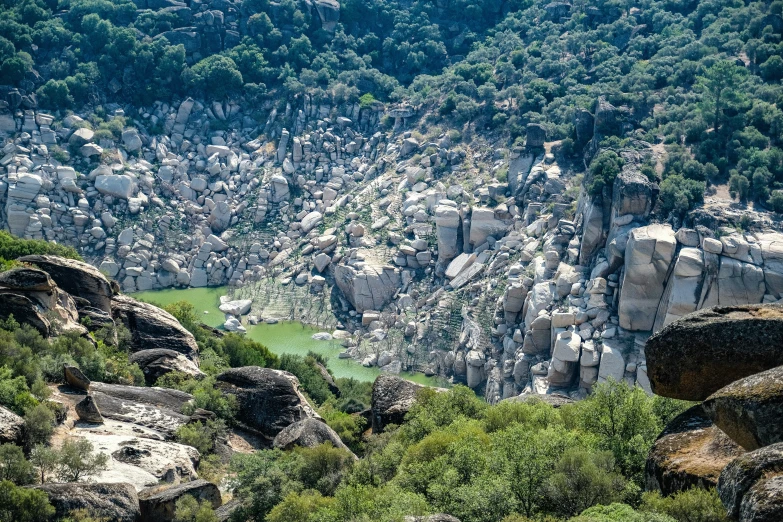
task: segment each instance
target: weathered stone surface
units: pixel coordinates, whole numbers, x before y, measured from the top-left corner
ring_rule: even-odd
[[[399,274],[393,269],[366,264],[361,270],[349,265],[342,264],[335,267],[335,282],[348,300],[354,307],[357,312],[361,313],[367,310],[381,310],[390,302],[401,283]]]
[[[645,348],[648,373],[653,391],[659,395],[686,400],[703,400],[727,384],[750,375],[783,365],[783,352],[779,348],[783,343],[783,306],[772,304],[717,307],[698,311],[668,325],[649,339]]]
[[[16,444],[21,443],[22,439],[24,423],[24,419],[11,411],[1,406],[0,407],[0,444],[9,443]]]
[[[161,376],[174,371],[183,373],[192,377],[200,377],[204,375],[194,362],[186,357],[182,354],[173,350],[160,348],[154,349],[143,350],[130,354],[129,362],[138,364],[145,376],[145,380],[148,385],[153,385]]]
[[[748,522],[761,520],[771,522],[783,519],[783,498],[780,494],[782,490],[780,480],[783,476],[783,444],[778,443],[747,453],[736,458],[723,469],[718,482],[718,492],[729,516],[733,519]],[[776,514],[776,517],[768,518],[769,513]]]
[[[155,430],[171,438],[177,429],[189,421],[189,417],[180,413],[184,405],[192,400],[192,395],[173,389],[153,388],[118,385],[93,382],[91,386],[91,395],[103,417],[125,422],[129,422]]]
[[[326,442],[330,442],[335,447],[344,449],[348,449],[334,430],[321,420],[312,418],[308,418],[297,422],[286,427],[276,435],[273,441],[273,446],[280,449],[287,450],[291,449],[296,446],[305,447],[314,447]]]
[[[270,444],[278,433],[291,424],[309,418],[319,418],[300,391],[298,378],[287,372],[254,366],[233,368],[217,376],[218,386],[222,392],[235,395],[239,404],[239,410],[236,417],[238,421],[267,439]]]
[[[336,0],[315,0],[314,3],[318,16],[321,22],[321,26],[325,31],[333,32],[339,19],[340,11],[340,3]]]
[[[44,271],[32,268],[16,268],[0,273],[0,287],[27,292],[49,292],[55,287],[55,283],[48,274]]]
[[[45,337],[49,336],[51,324],[45,314],[45,309],[36,302],[24,295],[8,292],[0,292],[0,319],[6,320],[11,316],[21,324],[29,324],[37,330]]]
[[[132,338],[131,348],[134,352],[144,350],[162,348],[171,350],[181,353],[193,361],[198,361],[198,346],[192,334],[188,331],[170,314],[152,305],[140,302],[126,295],[117,295],[111,299],[111,311],[115,320],[120,321],[130,330]]]
[[[34,487],[46,493],[55,510],[55,517],[59,519],[70,515],[72,511],[80,509],[86,510],[94,517],[115,522],[137,522],[141,514],[138,496],[134,487],[127,483],[101,483],[95,484],[80,482],[76,483],[51,483]]]
[[[32,255],[21,257],[20,261],[33,264],[49,274],[58,286],[70,294],[88,300],[94,307],[107,312],[111,312],[111,297],[113,293],[109,281],[98,269],[84,262],[47,255]]]
[[[676,241],[672,227],[658,224],[634,229],[629,235],[625,253],[625,270],[620,292],[618,311],[620,326],[630,331],[652,331],[658,307],[664,292],[664,283],[675,252]]]
[[[127,200],[132,196],[135,190],[135,179],[128,175],[120,175],[111,174],[107,175],[100,175],[95,178],[95,188],[102,194],[116,197]]]
[[[186,495],[190,495],[200,502],[205,501],[210,503],[213,508],[219,508],[222,504],[222,498],[216,485],[201,479],[163,489],[156,487],[145,489],[138,493],[141,512],[142,521],[169,522],[174,520],[176,501]]]
[[[660,491],[665,496],[694,487],[710,488],[715,486],[724,467],[736,457],[743,454],[744,450],[713,424],[700,405],[696,405],[678,416],[669,423],[653,445],[648,456],[645,468],[645,478],[648,489]]]
[[[415,402],[417,393],[424,387],[399,377],[390,375],[380,375],[375,380],[373,384],[371,405],[372,419],[371,418],[373,433],[381,433],[388,424],[401,425],[405,416]]]
[[[778,367],[773,369],[758,373],[738,380],[722,388],[708,397],[703,404],[704,409],[716,425],[736,442],[746,449],[751,450],[783,441],[783,367]]]
[[[86,422],[96,424],[102,424],[104,420],[92,396],[88,395],[75,405],[75,410],[80,420]]]
[[[89,390],[90,380],[83,374],[79,368],[65,364],[63,368],[64,379],[67,384],[75,388],[87,391]]]

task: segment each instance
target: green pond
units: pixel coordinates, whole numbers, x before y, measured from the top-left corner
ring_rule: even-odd
[[[336,378],[353,378],[364,381],[372,381],[381,373],[377,367],[368,368],[351,359],[339,359],[338,355],[343,349],[337,341],[320,341],[312,339],[312,335],[320,330],[297,322],[285,321],[273,324],[246,325],[248,337],[264,344],[275,354],[295,354],[305,356],[310,350],[328,357],[328,367]],[[227,294],[227,287],[172,289],[138,292],[133,294],[134,298],[160,306],[164,306],[179,301],[185,301],[192,304],[204,324],[214,327],[220,327],[224,321],[224,314],[218,309],[220,297]],[[432,386],[449,386],[443,378],[429,377],[417,372],[403,372],[400,376],[417,383]]]

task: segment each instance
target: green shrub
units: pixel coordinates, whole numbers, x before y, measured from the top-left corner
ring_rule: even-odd
[[[0,521],[5,522],[49,522],[55,514],[55,509],[49,502],[47,495],[42,491],[17,486],[11,482],[3,480],[0,484]]]

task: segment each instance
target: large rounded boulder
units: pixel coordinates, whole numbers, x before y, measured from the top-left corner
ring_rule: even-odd
[[[232,368],[217,376],[217,384],[223,393],[236,396],[239,406],[236,419],[249,429],[267,439],[270,444],[283,429],[290,425],[308,418],[320,418],[300,391],[298,378],[288,372],[255,366]]]
[[[724,467],[736,457],[743,454],[744,450],[713,424],[699,404],[682,413],[671,421],[652,446],[646,462],[645,475],[647,489],[660,491],[664,495],[669,495],[695,487],[710,488],[715,486]]]
[[[730,518],[742,522],[778,522],[783,519],[783,443],[778,443],[745,454],[732,461],[722,472],[718,484],[718,492]]]
[[[779,367],[740,379],[722,388],[710,396],[703,404],[704,409],[718,427],[747,450],[753,450],[776,443],[783,442],[783,367]]]
[[[30,255],[19,258],[21,262],[34,264],[49,274],[56,284],[71,295],[86,299],[94,307],[107,312],[111,311],[111,304],[112,288],[107,278],[96,268],[84,262],[48,255]]]
[[[315,447],[327,442],[331,443],[335,447],[348,450],[348,449],[335,431],[320,419],[309,418],[294,423],[284,428],[274,439],[273,446],[280,449],[289,450],[295,447]]]
[[[131,349],[135,352],[152,349],[161,348],[174,351],[182,354],[194,361],[198,361],[198,347],[194,336],[179,323],[176,318],[167,312],[155,306],[138,301],[128,296],[118,295],[111,299],[111,311],[115,321],[120,321],[131,331]]]
[[[701,401],[724,386],[750,375],[783,365],[783,352],[780,348],[783,344],[783,305],[765,304],[717,307],[701,310],[688,315],[668,325],[649,339],[645,348],[648,373],[653,392],[659,395],[686,400]]]
[[[387,425],[392,424],[400,425],[404,421],[404,417],[416,401],[416,394],[424,387],[396,376],[383,374],[377,377],[373,384],[371,401],[372,423],[372,429],[374,433],[381,433]]]

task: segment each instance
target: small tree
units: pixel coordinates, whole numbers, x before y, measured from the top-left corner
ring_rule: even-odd
[[[33,447],[38,444],[48,443],[54,429],[55,419],[54,413],[44,404],[39,404],[27,412],[23,419],[25,419],[24,432],[25,444],[28,449]]]
[[[18,485],[23,485],[30,484],[33,480],[35,473],[33,467],[29,462],[25,460],[24,453],[20,447],[9,443],[0,445],[0,480],[5,480],[10,481]]]
[[[57,451],[50,447],[40,444],[34,447],[30,455],[30,461],[34,467],[38,469],[41,484],[45,484],[47,475],[53,474],[58,465],[59,455]]]
[[[75,439],[65,441],[59,451],[57,471],[57,475],[59,479],[65,482],[77,482],[81,479],[105,469],[108,461],[108,456],[102,453],[94,453],[94,447],[87,439]]]

